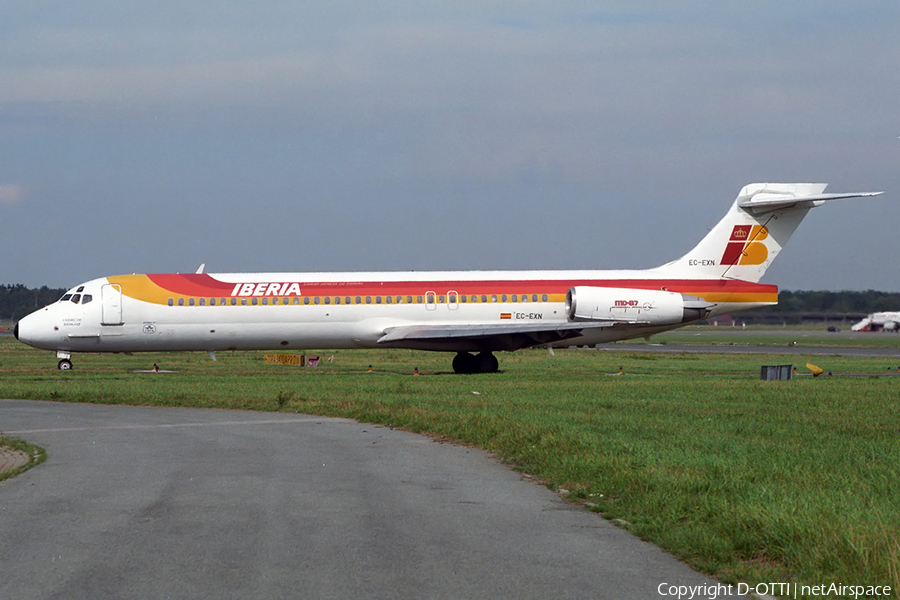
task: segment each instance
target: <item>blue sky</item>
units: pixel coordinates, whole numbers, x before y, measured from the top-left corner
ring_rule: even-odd
[[[275,271],[582,268],[637,268],[655,266],[687,252],[721,216],[744,184],[760,181],[823,181],[831,191],[886,191],[880,198],[835,203],[812,211],[763,281],[788,289],[900,290],[897,232],[900,210],[900,7],[896,0],[864,2],[573,2],[254,2],[0,2],[0,282],[66,287],[97,276],[122,273],[192,271],[202,262],[210,272]]]

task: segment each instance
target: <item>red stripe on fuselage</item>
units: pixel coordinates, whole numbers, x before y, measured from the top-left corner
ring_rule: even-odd
[[[685,279],[563,279],[487,280],[421,280],[374,282],[359,281],[337,282],[300,282],[301,295],[322,296],[397,295],[421,294],[430,291],[440,294],[452,291],[462,294],[480,294],[565,293],[569,288],[577,286],[663,290],[701,296],[705,293],[730,294],[777,294],[777,286],[733,280]],[[156,274],[147,276],[154,284],[177,295],[203,297],[231,296],[238,282],[224,282],[206,274]],[[272,274],[272,279],[261,279],[258,283],[281,281],[278,274]]]

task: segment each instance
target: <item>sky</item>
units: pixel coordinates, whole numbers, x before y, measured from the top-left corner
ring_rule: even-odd
[[[897,259],[900,198],[900,4],[895,0],[610,2],[501,0],[422,2],[210,1],[0,1],[0,282],[65,288],[96,277],[127,273],[192,272],[203,262],[209,272],[642,268],[657,266],[685,254],[720,219],[744,185],[755,182],[827,182],[829,191],[885,191],[878,198],[838,201],[812,211],[762,281],[789,290],[900,290],[900,263]]]

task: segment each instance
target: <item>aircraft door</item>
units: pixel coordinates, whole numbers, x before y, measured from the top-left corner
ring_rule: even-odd
[[[123,325],[122,302],[122,293],[120,284],[104,284],[101,289],[101,325]]]

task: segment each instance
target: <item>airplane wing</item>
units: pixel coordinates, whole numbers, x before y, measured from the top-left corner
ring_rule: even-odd
[[[523,348],[554,343],[569,339],[580,337],[585,330],[605,328],[627,325],[639,325],[643,323],[636,321],[611,320],[594,322],[538,323],[506,324],[457,325],[434,325],[424,324],[389,327],[385,331],[383,336],[377,340],[377,344],[419,349],[437,349],[463,351],[490,351],[501,350],[510,351]]]

